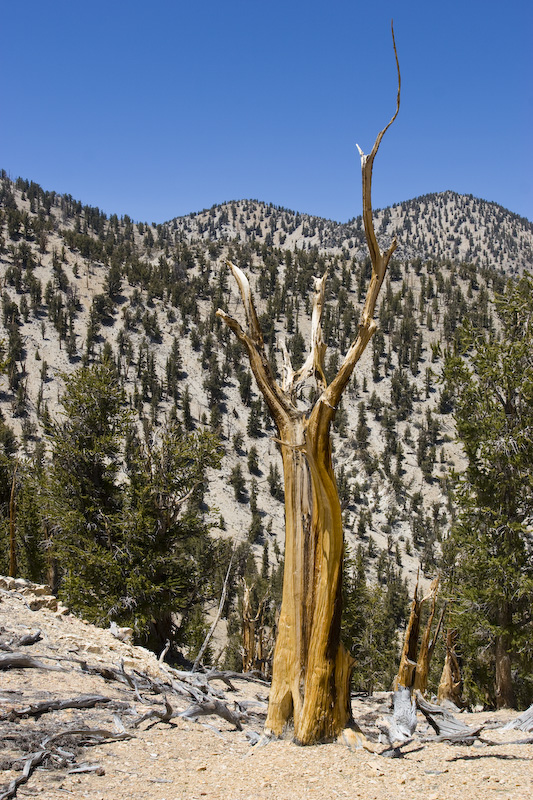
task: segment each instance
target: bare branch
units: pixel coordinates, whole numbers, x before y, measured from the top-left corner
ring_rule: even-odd
[[[394,36],[394,31],[392,26],[393,44],[398,76],[398,85],[396,111],[387,125],[377,136],[370,154],[366,156],[357,145],[361,159],[363,196],[363,219],[367,244],[372,264],[372,275],[365,301],[357,338],[352,344],[335,378],[322,396],[331,406],[336,406],[357,362],[358,362],[377,326],[373,319],[377,300],[390,259],[398,244],[395,237],[388,249],[383,253],[380,249],[373,225],[371,195],[373,163],[383,137],[398,115],[400,107],[401,78],[398,58]]]
[[[234,333],[238,339],[244,346],[248,354],[251,368],[259,388],[262,393],[276,423],[281,427],[288,417],[292,417],[296,411],[288,394],[281,389],[276,381],[266,355],[262,333],[257,316],[249,282],[245,274],[231,262],[227,261],[228,265],[231,269],[239,288],[244,306],[247,323],[248,331],[244,331],[239,322],[219,308],[216,313]]]
[[[290,356],[287,346],[285,337],[283,335],[279,341],[280,348],[282,352],[283,363],[282,372],[282,390],[288,394],[292,394],[294,383],[294,377],[295,375]]]
[[[322,331],[321,322],[323,313],[325,286],[327,275],[327,271],[321,278],[313,277],[314,287],[313,306],[311,326],[311,336],[310,351],[306,360],[302,367],[296,372],[293,379],[295,392],[299,388],[308,377],[314,373],[319,391],[324,391],[327,385],[327,383],[324,372],[324,357],[327,348],[322,339]]]
[[[236,540],[234,540],[231,556],[224,581],[217,613],[213,622],[209,630],[199,651],[192,668],[192,673],[197,672],[201,660],[211,638],[221,617],[226,598],[228,585],[236,549]]]
[[[230,268],[239,288],[242,299],[249,330],[248,333],[256,345],[263,348],[263,338],[257,315],[249,282],[247,277],[244,272],[230,261],[226,258],[226,265]]]

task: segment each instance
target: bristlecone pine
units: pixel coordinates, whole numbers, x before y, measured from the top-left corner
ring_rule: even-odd
[[[400,102],[400,73],[393,33],[393,41],[398,73],[397,109],[389,123],[378,135],[369,156],[361,152],[364,228],[372,265],[372,273],[357,337],[351,345],[338,372],[328,386],[325,378],[324,361],[326,346],[323,342],[321,324],[326,276],[315,278],[310,351],[302,368],[294,372],[286,347],[281,387],[276,380],[268,360],[249,282],[242,270],[227,261],[238,285],[245,311],[247,330],[221,309],[217,312],[245,347],[253,373],[277,427],[284,471],[285,503],[285,560],[282,604],[273,664],[272,682],[265,733],[279,737],[290,720],[294,722],[294,739],[303,745],[334,739],[350,723],[350,680],[352,660],[340,641],[343,538],[341,506],[332,464],[330,429],[340,399],[354,369],[377,327],[373,318],[377,299],[389,261],[396,247],[395,238],[385,253],[380,250],[372,221],[371,190],[373,163],[383,136],[398,115]],[[317,399],[310,407],[303,411],[299,393],[308,378],[315,378]]]

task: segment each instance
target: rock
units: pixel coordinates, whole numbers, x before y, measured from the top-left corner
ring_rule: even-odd
[[[44,608],[57,612],[58,604],[57,598],[52,595],[34,596],[32,595],[31,599],[29,599],[28,604],[31,610],[34,611],[40,610]]]
[[[101,654],[102,652],[102,647],[99,645],[95,643],[89,643],[91,642],[84,644],[84,650],[89,653],[97,654]]]
[[[119,627],[113,620],[110,624],[109,631],[113,636],[121,641],[128,643],[132,643],[133,637],[133,628],[129,627]]]

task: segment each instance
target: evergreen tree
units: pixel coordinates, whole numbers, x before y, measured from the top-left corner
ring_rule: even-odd
[[[127,414],[124,409],[124,394],[113,366],[108,362],[100,362],[88,367],[83,367],[67,378],[62,402],[65,420],[51,425],[49,438],[52,449],[52,460],[47,489],[47,513],[49,525],[53,531],[52,552],[59,566],[60,594],[69,606],[94,622],[104,622],[119,590],[121,576],[116,558],[120,528],[122,493],[117,480],[120,467],[121,439],[126,430]]]
[[[533,565],[531,547],[531,521],[533,513],[533,483],[531,466],[533,462],[533,278],[527,274],[516,284],[510,284],[496,302],[502,328],[500,336],[463,329],[464,354],[450,356],[446,361],[445,376],[456,397],[455,414],[458,435],[463,445],[468,464],[458,479],[456,495],[459,513],[446,548],[447,564],[450,586],[456,598],[456,623],[460,632],[464,656],[467,660],[466,691],[500,707],[532,702],[533,696],[532,666],[533,662],[533,627],[531,613],[533,598]]]
[[[219,440],[207,431],[185,432],[178,423],[172,423],[164,430],[159,444],[152,444],[149,438],[141,444],[134,436],[128,457],[128,471],[130,483],[126,490],[121,533],[121,550],[118,557],[122,572],[122,592],[113,611],[115,617],[135,626],[145,641],[157,650],[169,639],[174,643],[182,644],[197,635],[203,611],[202,606],[206,592],[211,545],[208,534],[209,528],[202,510],[207,468],[219,468],[221,455]],[[175,616],[178,612],[182,619],[178,629],[175,624]]]

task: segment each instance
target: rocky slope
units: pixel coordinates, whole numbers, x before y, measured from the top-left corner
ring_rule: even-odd
[[[528,800],[533,788],[531,732],[501,729],[506,722],[517,720],[516,712],[461,713],[460,720],[474,728],[483,727],[480,738],[470,745],[428,741],[432,733],[419,713],[414,741],[403,747],[403,758],[383,758],[386,746],[378,741],[380,722],[389,712],[389,694],[353,699],[353,715],[367,736],[367,748],[352,749],[342,742],[304,749],[284,739],[255,749],[250,745],[262,728],[269,685],[232,677],[230,686],[220,678],[177,673],[149,652],[73,616],[41,587],[0,577],[0,798],[41,796],[51,800],[67,797],[122,800],[208,797],[212,800],[247,798],[275,800],[298,797],[320,800],[325,797],[406,798],[423,795],[434,800],[459,800],[494,796]],[[215,714],[201,716],[189,710],[206,691],[230,710],[243,729]],[[19,663],[6,667],[18,655]]]
[[[223,259],[230,257],[250,274],[272,360],[280,365],[279,339],[285,336],[296,364],[308,344],[311,276],[329,270],[324,329],[329,346],[328,369],[333,373],[355,333],[364,295],[368,266],[360,218],[342,225],[250,201],[236,201],[156,226],[120,219],[22,180],[12,183],[4,174],[0,194],[2,310],[0,333],[8,363],[7,374],[0,378],[0,406],[28,455],[42,436],[43,420],[60,412],[62,377],[107,349],[119,367],[141,430],[148,421],[157,431],[174,408],[181,419],[187,390],[192,424],[207,424],[220,433],[226,450],[222,470],[210,475],[208,499],[221,536],[250,537],[250,494],[256,492],[263,531],[254,544],[258,558],[265,540],[271,556],[283,546],[283,507],[275,479],[281,463],[266,411],[250,379],[245,360],[213,314],[219,305],[238,315],[240,301]],[[440,541],[446,534],[452,513],[449,496],[449,471],[461,465],[461,453],[455,441],[450,405],[439,379],[445,350],[452,345],[458,324],[468,313],[481,327],[493,324],[492,297],[508,277],[532,265],[533,225],[494,204],[448,192],[416,199],[376,213],[376,229],[384,243],[395,232],[400,242],[377,310],[382,334],[374,337],[343,400],[336,423],[335,456],[350,550],[364,546],[370,575],[381,577],[390,562],[413,582],[420,563],[429,575],[434,570]],[[246,486],[239,503],[227,482],[235,466],[240,465]],[[251,448],[257,450],[257,469],[248,467]]]

